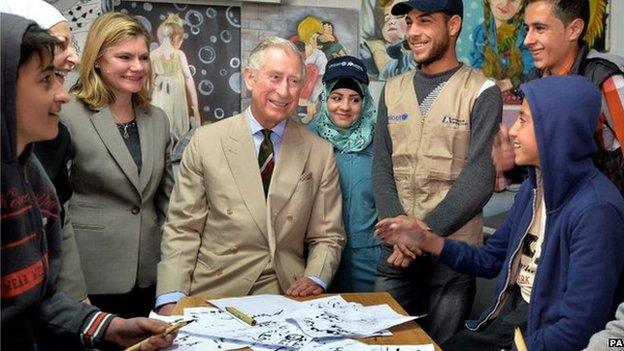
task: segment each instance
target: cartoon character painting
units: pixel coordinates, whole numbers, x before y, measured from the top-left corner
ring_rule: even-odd
[[[325,71],[325,66],[328,60],[335,57],[343,56],[347,54],[343,46],[339,41],[334,31],[334,27],[332,23],[328,21],[323,21],[317,17],[309,15],[302,19],[297,26],[297,34],[290,37],[290,40],[294,42],[299,49],[306,66],[306,76],[297,111],[297,115],[301,122],[308,124],[316,113],[316,105],[322,86],[321,79]]]

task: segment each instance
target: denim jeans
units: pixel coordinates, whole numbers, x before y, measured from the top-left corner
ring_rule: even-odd
[[[527,323],[527,317],[529,304],[522,299],[521,294],[517,285],[510,287],[512,295],[501,308],[500,312],[496,318],[487,322],[484,327],[477,331],[473,331],[466,329],[461,331],[446,342],[440,346],[444,351],[490,351],[511,350],[514,336],[514,328],[519,327],[524,333]]]
[[[388,291],[410,315],[428,314],[428,316],[417,321],[430,336],[439,344],[443,343],[463,328],[463,323],[470,313],[475,293],[475,278],[455,271],[444,265],[433,262],[430,257],[419,257],[407,268],[398,268],[387,263],[387,259],[392,252],[392,247],[384,246],[377,267],[377,279],[375,283],[375,291]]]

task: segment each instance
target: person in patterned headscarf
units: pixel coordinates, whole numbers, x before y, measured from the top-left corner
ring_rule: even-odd
[[[381,245],[372,233],[377,219],[376,209],[374,204],[371,172],[372,166],[372,142],[374,125],[376,120],[376,110],[368,88],[369,81],[365,66],[359,59],[351,56],[344,56],[328,61],[325,71],[319,111],[310,126],[315,133],[333,145],[339,172],[343,201],[343,219],[348,239],[342,257],[339,268],[329,290],[339,292],[358,292],[373,291],[377,264],[381,251]]]

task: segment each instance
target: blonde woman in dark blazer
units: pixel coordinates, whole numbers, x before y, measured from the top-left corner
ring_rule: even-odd
[[[73,152],[70,173],[73,195],[69,202],[69,212],[79,251],[89,297],[94,305],[124,317],[147,315],[153,303],[156,278],[156,268],[160,254],[161,225],[166,214],[173,181],[170,158],[170,143],[168,119],[162,110],[149,104],[152,77],[149,58],[148,41],[149,34],[135,18],[119,13],[107,13],[98,18],[92,25],[87,38],[77,83],[72,89],[74,95],[62,112],[61,120],[67,127],[71,136]]]

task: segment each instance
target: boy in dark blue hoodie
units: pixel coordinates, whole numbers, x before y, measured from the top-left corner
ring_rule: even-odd
[[[530,351],[549,350],[555,351],[578,350],[586,346],[591,335],[602,328],[613,314],[618,303],[624,300],[623,278],[624,266],[624,201],[615,187],[592,163],[592,156],[597,150],[592,138],[595,129],[601,101],[599,92],[587,79],[577,76],[564,76],[539,79],[520,86],[525,95],[520,115],[510,131],[513,142],[516,165],[528,165],[530,177],[524,182],[504,223],[482,247],[472,247],[464,243],[441,238],[416,219],[388,219],[378,222],[376,234],[389,244],[402,244],[411,251],[419,249],[437,255],[437,260],[461,272],[488,278],[498,277],[495,299],[478,320],[467,322],[467,327],[442,346],[445,351],[460,350],[490,350],[511,349],[514,327],[520,327],[524,334],[526,343]]]

